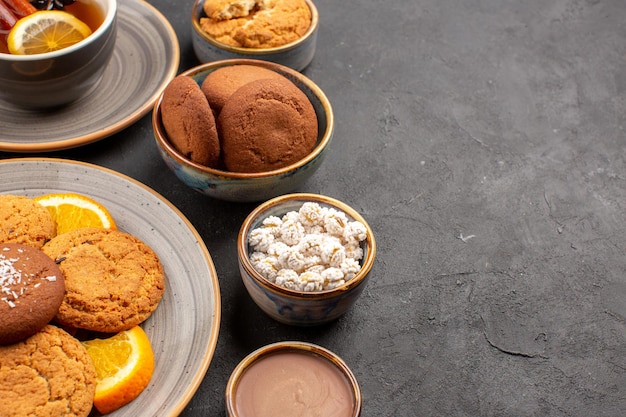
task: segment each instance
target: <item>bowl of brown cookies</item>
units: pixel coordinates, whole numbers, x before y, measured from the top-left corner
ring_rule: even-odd
[[[312,0],[195,0],[192,10],[192,44],[196,57],[203,63],[219,60],[239,58],[258,59],[278,63],[299,71],[303,70],[312,60],[315,54],[319,21],[318,11]]]
[[[216,199],[239,202],[261,201],[296,190],[317,171],[325,158],[334,133],[334,118],[331,104],[321,89],[311,80],[299,72],[279,64],[257,60],[234,59],[203,64],[181,73],[168,84],[155,103],[152,118],[154,134],[158,150],[165,163],[183,183],[195,190]]]

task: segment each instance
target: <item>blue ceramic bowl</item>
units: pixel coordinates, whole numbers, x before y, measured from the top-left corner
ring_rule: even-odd
[[[300,71],[309,65],[315,55],[319,22],[319,15],[317,9],[311,0],[305,0],[311,11],[311,24],[306,34],[298,40],[279,47],[256,49],[230,46],[217,41],[203,31],[200,25],[200,18],[204,16],[203,5],[205,0],[196,0],[193,5],[191,19],[191,33],[194,52],[199,61],[205,63],[220,60],[241,58],[246,59],[258,59],[277,63],[291,68]]]
[[[263,311],[275,320],[285,324],[303,326],[319,325],[337,319],[352,307],[362,292],[367,282],[369,273],[373,265],[376,253],[376,245],[372,229],[358,212],[344,203],[327,196],[305,193],[295,193],[280,196],[263,203],[250,213],[243,223],[238,235],[237,248],[240,273],[244,284],[250,296]],[[248,238],[251,231],[260,226],[264,219],[270,216],[281,217],[291,211],[297,211],[306,202],[315,202],[322,206],[332,207],[345,213],[350,221],[359,221],[367,228],[367,238],[360,244],[364,252],[360,271],[350,280],[335,289],[316,292],[297,291],[282,287],[268,280],[254,268],[250,259],[251,249],[248,243]]]
[[[169,142],[161,121],[161,95],[155,103],[153,114],[153,130],[159,152],[166,164],[182,182],[192,188],[213,198],[229,201],[240,202],[260,201],[293,191],[313,175],[323,162],[333,135],[334,127],[334,119],[332,107],[322,90],[307,77],[296,71],[278,64],[262,61],[236,59],[203,64],[180,74],[193,78],[200,86],[208,74],[217,69],[225,66],[243,64],[260,66],[278,72],[293,82],[307,95],[315,110],[318,121],[318,141],[312,152],[300,161],[276,170],[257,173],[237,173],[206,167],[191,161],[179,153]]]

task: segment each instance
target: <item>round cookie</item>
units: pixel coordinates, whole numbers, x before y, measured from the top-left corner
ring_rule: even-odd
[[[115,333],[130,329],[147,319],[157,307],[165,291],[165,277],[162,265],[158,257],[150,247],[136,237],[118,230],[95,228],[83,228],[64,233],[54,238],[43,247],[43,251],[57,262],[65,277],[66,293],[55,319],[61,324],[72,327],[107,333]]]
[[[4,194],[0,196],[0,242],[3,243],[9,242],[27,244],[38,248],[42,247],[44,243],[56,235],[56,224],[48,210],[44,207],[29,197],[16,195]]]
[[[219,68],[207,75],[201,86],[201,88],[207,99],[211,108],[218,115],[229,97],[238,89],[249,82],[266,78],[276,78],[283,77],[282,75],[269,69],[254,65],[234,65]]]
[[[253,12],[258,2],[260,8],[265,7],[264,5],[268,3],[273,3],[274,0],[206,0],[203,4],[203,9],[207,16],[216,20],[223,20],[247,16]]]
[[[65,292],[64,278],[60,269],[53,260],[39,249],[31,246],[14,243],[0,244],[0,345],[14,343],[35,334],[51,321],[55,316],[63,299]]]
[[[226,167],[229,171],[252,173],[278,169],[296,162],[311,152],[317,142],[318,124],[315,110],[305,94],[286,78],[280,79],[263,79],[251,82],[238,89],[225,104],[218,118],[222,143],[222,155]]]
[[[2,396],[0,403],[0,416],[7,417],[38,416],[44,417],[49,416],[84,417],[88,416],[92,408],[96,382],[96,370],[86,350],[79,341],[64,331],[52,325],[47,325],[39,332],[25,340],[8,346],[0,346],[0,392]]]
[[[164,128],[172,145],[182,154],[193,162],[209,167],[218,167],[220,159],[220,147],[214,115],[204,94],[197,83],[190,77],[179,75],[172,80],[164,90],[161,105],[161,117]]]
[[[295,41],[305,35],[311,24],[312,15],[310,9],[304,0],[266,0],[262,1],[234,0],[206,0],[203,7],[208,17],[200,19],[201,27],[209,36],[217,41],[227,45],[246,48],[269,48],[282,46]]]

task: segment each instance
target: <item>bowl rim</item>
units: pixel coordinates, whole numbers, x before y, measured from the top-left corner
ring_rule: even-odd
[[[173,158],[182,165],[190,167],[198,171],[218,177],[230,179],[256,179],[267,178],[275,176],[286,175],[306,165],[320,155],[329,146],[334,130],[334,116],[332,107],[326,95],[317,84],[303,74],[286,66],[271,62],[252,59],[235,58],[204,63],[181,72],[178,76],[192,76],[197,73],[211,69],[217,69],[223,67],[237,65],[251,65],[263,67],[281,73],[285,73],[306,85],[321,102],[326,119],[325,131],[311,152],[298,161],[284,167],[269,171],[247,173],[243,172],[233,172],[205,166],[192,161],[182,155],[169,141],[161,120],[161,105],[163,97],[162,91],[153,105],[152,124],[155,138],[160,146]]]
[[[48,60],[58,58],[65,55],[70,54],[75,51],[83,48],[84,46],[94,42],[98,38],[105,32],[109,30],[114,25],[117,16],[118,2],[117,0],[104,0],[103,3],[109,3],[109,8],[102,22],[95,31],[92,32],[89,36],[73,45],[55,51],[37,54],[27,55],[19,55],[8,53],[0,53],[1,59],[12,62],[36,62],[42,60]]]
[[[242,359],[236,366],[228,379],[225,391],[225,407],[229,416],[236,416],[235,402],[236,396],[236,390],[239,382],[244,373],[248,369],[256,362],[265,357],[283,352],[299,352],[312,354],[328,361],[342,373],[347,379],[353,393],[354,405],[353,417],[357,417],[361,415],[362,401],[362,393],[357,378],[347,364],[340,356],[328,349],[319,345],[308,342],[287,340],[268,344],[255,350]]]
[[[215,47],[231,53],[242,55],[257,56],[261,56],[275,54],[288,51],[293,49],[308,41],[318,29],[319,25],[319,14],[317,9],[312,0],[304,0],[311,12],[311,24],[303,36],[289,43],[280,46],[267,48],[250,48],[231,46],[218,41],[209,36],[201,27],[199,20],[203,13],[202,6],[205,0],[196,0],[192,8],[191,17],[192,28],[203,40]]]
[[[265,289],[279,295],[295,299],[306,300],[324,299],[334,295],[344,293],[362,284],[372,268],[376,255],[376,242],[372,228],[360,213],[345,203],[332,197],[311,193],[292,193],[279,196],[266,201],[256,207],[244,220],[237,237],[237,249],[240,266],[254,281]],[[268,280],[259,273],[253,266],[248,254],[248,247],[247,238],[252,229],[252,225],[258,218],[262,217],[267,210],[293,201],[314,202],[333,207],[344,212],[347,216],[362,223],[367,231],[367,236],[364,242],[367,246],[366,255],[361,264],[361,268],[353,278],[347,281],[342,285],[329,290],[308,292],[294,290],[283,287]]]

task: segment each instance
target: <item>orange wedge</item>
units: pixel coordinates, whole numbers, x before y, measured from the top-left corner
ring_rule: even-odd
[[[154,354],[149,340],[146,334],[140,326],[136,326],[129,330],[121,332],[107,339],[93,339],[82,342],[93,362],[96,369],[97,376],[94,406],[100,413],[106,414],[116,410],[132,401],[147,387],[154,371]]]
[[[79,42],[89,36],[92,32],[88,25],[69,13],[57,10],[36,11],[18,20],[7,35],[7,43],[10,53],[24,55],[40,54],[65,48]]]
[[[114,220],[106,208],[98,202],[84,195],[71,193],[62,193],[58,194],[48,194],[40,196],[34,198],[38,203],[46,207],[50,212],[57,225],[57,235],[74,229],[90,227],[95,227],[115,229],[116,227]]]

